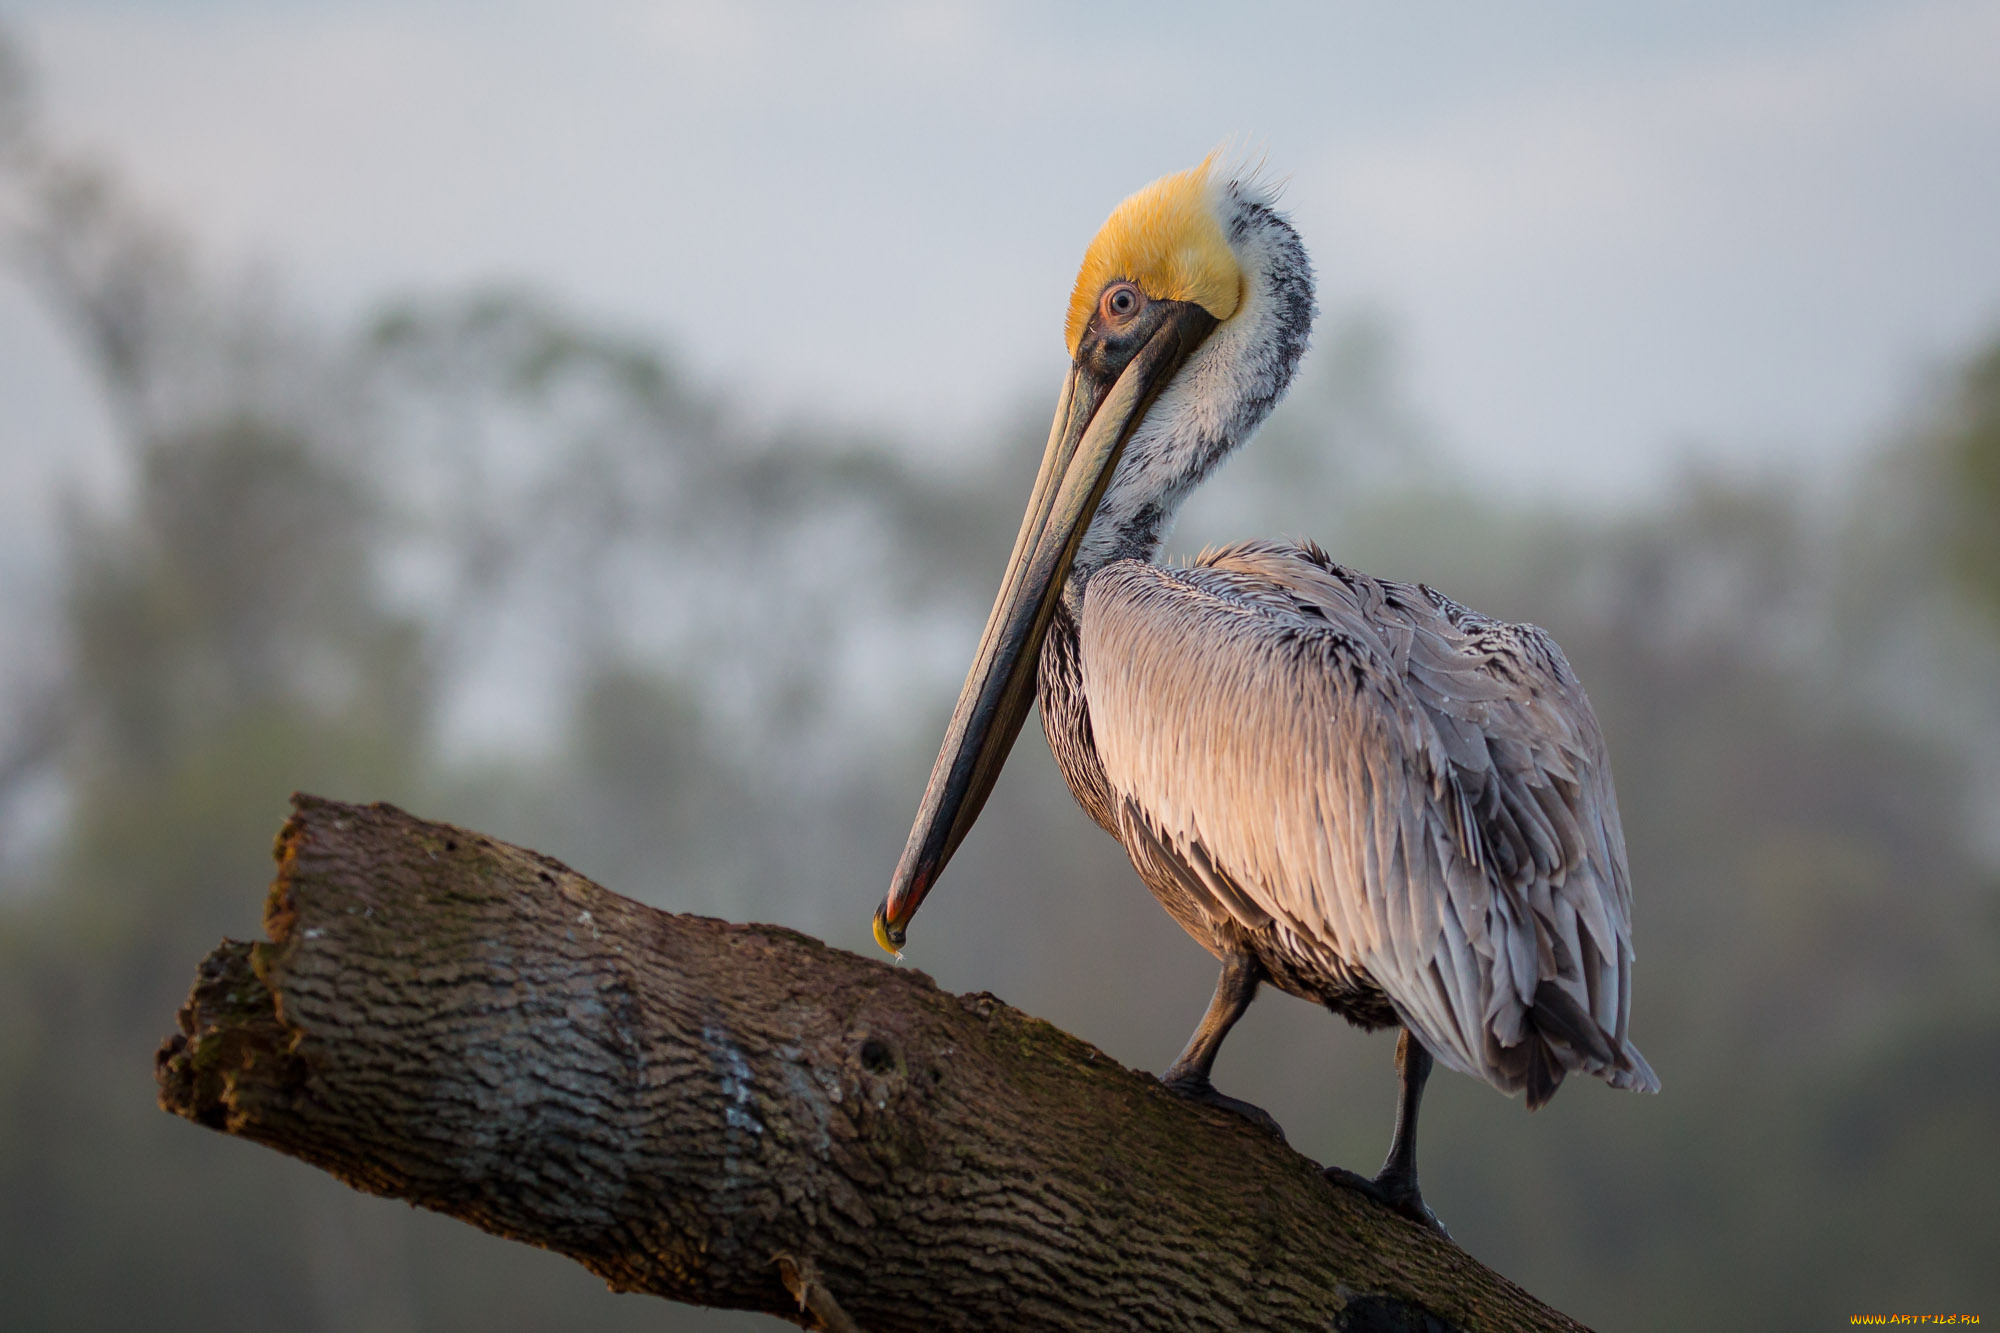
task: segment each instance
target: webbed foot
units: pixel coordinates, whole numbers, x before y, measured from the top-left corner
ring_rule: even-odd
[[[1395,1176],[1387,1172],[1374,1178],[1365,1177],[1341,1167],[1324,1167],[1321,1172],[1329,1182],[1355,1190],[1375,1199],[1448,1240],[1452,1239],[1450,1233],[1423,1200],[1414,1177]]]
[[[1224,1095],[1217,1091],[1207,1077],[1193,1073],[1178,1073],[1170,1069],[1161,1079],[1162,1086],[1175,1095],[1190,1101],[1235,1113],[1269,1133],[1282,1142],[1286,1141],[1284,1131],[1268,1113],[1253,1104]]]

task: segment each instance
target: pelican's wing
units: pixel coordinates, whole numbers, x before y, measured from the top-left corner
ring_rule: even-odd
[[[1339,568],[1315,548],[1256,542],[1205,555],[1194,568],[1164,569],[1129,560],[1108,565],[1088,583],[1081,627],[1085,689],[1094,739],[1110,785],[1152,823],[1154,835],[1186,860],[1219,868],[1300,959],[1365,970],[1438,1059],[1540,1104],[1570,1068],[1599,1074],[1615,1085],[1652,1091],[1658,1082],[1627,1036],[1632,956],[1627,865],[1605,746],[1581,686],[1555,643],[1541,629],[1486,620],[1426,588],[1383,582]]]

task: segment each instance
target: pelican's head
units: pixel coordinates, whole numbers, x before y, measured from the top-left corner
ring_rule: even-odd
[[[1186,493],[1260,424],[1287,387],[1309,336],[1314,301],[1311,268],[1297,234],[1255,184],[1218,173],[1213,154],[1199,165],[1148,185],[1115,208],[1087,249],[1069,304],[1065,332],[1071,363],[1027,514],[892,885],[874,921],[877,941],[894,952],[912,915],[982,808],[1032,702],[1042,642],[1059,600],[1078,597],[1091,574],[1114,558],[1151,558]]]

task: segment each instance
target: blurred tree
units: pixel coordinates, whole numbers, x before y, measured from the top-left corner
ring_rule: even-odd
[[[294,786],[415,802],[436,781],[430,743],[439,682],[427,626],[396,605],[382,558],[404,518],[356,422],[353,365],[282,320],[256,289],[225,290],[201,277],[181,244],[129,203],[109,180],[21,133],[6,141],[8,247],[61,319],[115,410],[130,483],[116,502],[75,512],[64,563],[62,665],[34,741],[9,750],[17,780],[45,774],[63,790],[67,827],[40,869],[41,891],[0,913],[0,1280],[9,1328],[205,1327],[270,1320],[333,1330],[453,1325],[538,1329],[607,1303],[657,1328],[657,1311],[614,1306],[593,1281],[552,1261],[539,1268],[492,1243],[460,1254],[453,1229],[344,1192],[278,1160],[215,1152],[153,1109],[149,1057],[188,982],[187,963],[223,934],[251,932],[269,837]]]
[[[2000,629],[2000,338],[1996,338],[1962,368],[1935,438],[1946,508],[1944,544],[1954,573],[1968,592],[1982,603]]]

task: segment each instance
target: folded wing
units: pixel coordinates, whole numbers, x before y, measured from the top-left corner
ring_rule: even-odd
[[[1235,910],[1252,930],[1271,924],[1300,963],[1368,975],[1438,1060],[1541,1104],[1570,1069],[1596,1074],[1621,1087],[1655,1091],[1658,1081],[1627,1037],[1632,959],[1627,863],[1604,742],[1579,681],[1543,630],[1486,619],[1426,588],[1377,580],[1340,568],[1311,546],[1256,542],[1206,554],[1190,569],[1117,561],[1088,584],[1081,626],[1084,684],[1096,746],[1110,785],[1182,860],[1219,869],[1241,892]]]

